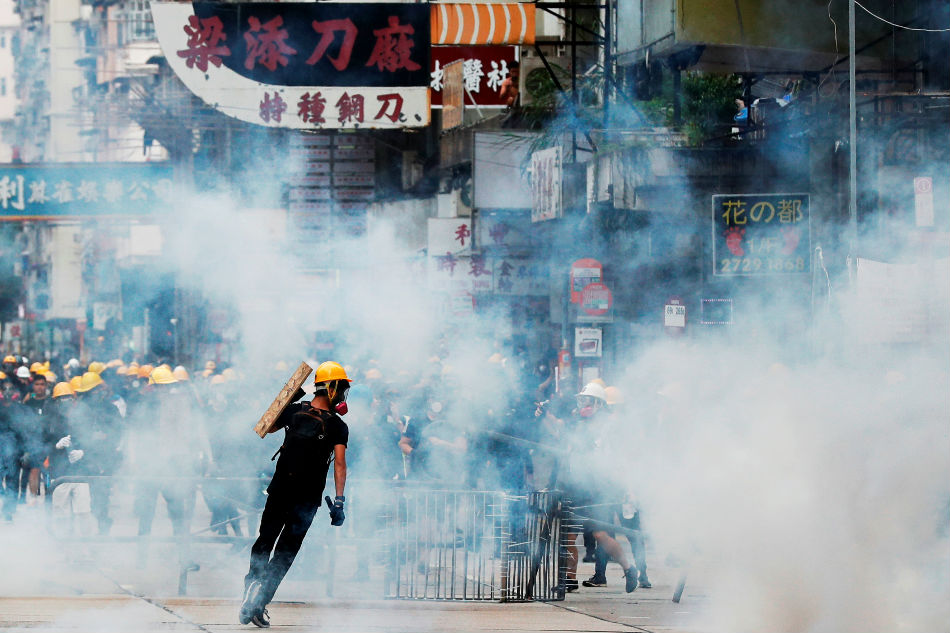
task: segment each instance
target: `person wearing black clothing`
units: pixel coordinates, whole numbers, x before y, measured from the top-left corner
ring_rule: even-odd
[[[13,520],[17,502],[20,460],[23,450],[23,443],[18,424],[14,422],[14,411],[11,406],[12,402],[9,398],[0,395],[0,500],[2,504],[3,519],[8,522]]]
[[[296,556],[321,502],[330,462],[334,462],[335,501],[326,498],[333,527],[344,523],[344,491],[346,475],[346,452],[349,430],[340,416],[346,413],[346,399],[350,382],[343,367],[330,360],[318,366],[315,377],[315,394],[311,402],[300,402],[288,405],[273,426],[271,432],[285,428],[285,438],[280,450],[275,472],[267,491],[268,496],[261,518],[258,537],[251,550],[250,568],[245,580],[245,593],[239,616],[241,624],[252,623],[264,629],[270,625],[266,608]]]

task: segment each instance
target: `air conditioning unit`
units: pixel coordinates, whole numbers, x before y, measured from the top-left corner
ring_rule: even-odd
[[[522,105],[530,104],[538,98],[555,93],[557,89],[555,84],[540,57],[536,56],[523,56],[520,61],[520,100]],[[566,88],[570,86],[570,77],[571,69],[569,56],[546,56],[545,58],[557,77],[561,85]]]

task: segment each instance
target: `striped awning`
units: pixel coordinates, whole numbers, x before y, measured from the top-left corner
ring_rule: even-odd
[[[431,45],[461,45],[468,46],[509,44],[507,45],[532,45],[535,40],[535,5],[531,3],[484,3],[431,3]]]

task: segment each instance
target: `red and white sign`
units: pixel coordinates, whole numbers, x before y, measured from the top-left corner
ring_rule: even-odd
[[[504,100],[498,95],[502,81],[509,76],[511,64],[517,59],[517,48],[512,46],[480,46],[474,47],[440,46],[430,49],[430,87],[432,91],[432,108],[443,108],[442,96],[444,85],[444,68],[448,64],[461,59],[463,63],[463,90],[465,105],[475,105],[480,107],[497,108],[505,107]]]
[[[589,258],[585,258],[576,261],[571,265],[570,279],[571,303],[580,303],[582,298],[582,292],[589,284],[601,282],[603,275],[603,265],[597,260]]]
[[[610,290],[604,283],[590,283],[582,290],[581,304],[581,308],[588,316],[603,316],[607,314],[612,306],[613,298]]]
[[[151,8],[156,34],[167,62],[186,87],[212,107],[236,119],[262,126],[299,129],[396,129],[426,127],[430,122],[429,87],[420,85],[400,86],[285,85],[277,83],[264,83],[238,73],[221,60],[223,56],[232,57],[231,47],[246,46],[222,30],[220,19],[198,17],[191,2],[151,2]],[[289,56],[302,57],[299,51],[286,45],[287,30],[296,26],[270,21],[263,25],[250,23],[245,38],[253,39],[264,29],[265,35],[273,36],[277,47],[272,66],[277,70],[288,63]],[[318,47],[316,52],[325,53],[329,43],[322,48]],[[344,61],[338,57],[335,62],[342,65]],[[254,65],[255,57],[245,62]]]

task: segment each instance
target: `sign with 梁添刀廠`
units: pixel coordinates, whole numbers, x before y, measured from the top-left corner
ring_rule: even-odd
[[[36,219],[66,217],[87,217],[147,214],[167,205],[173,193],[172,166],[160,163],[63,163],[59,164],[24,164],[0,166],[0,220]]]
[[[774,274],[805,273],[810,271],[810,221],[809,194],[740,194],[712,196],[712,217],[713,271],[716,276],[753,276]]]
[[[170,67],[191,91],[224,114],[258,125],[302,129],[335,129],[424,127],[429,121],[429,56],[430,12],[427,4],[396,3],[278,2],[151,2],[151,9],[157,37]]]

